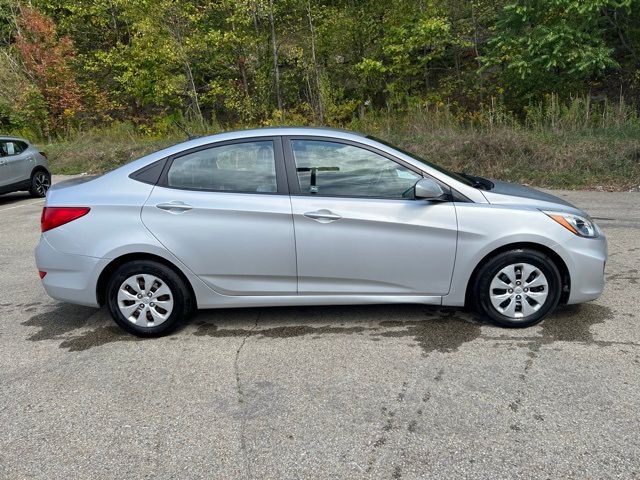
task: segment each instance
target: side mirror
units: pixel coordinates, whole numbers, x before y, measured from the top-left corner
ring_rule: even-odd
[[[416,183],[414,187],[414,195],[416,199],[433,200],[445,200],[446,196],[445,192],[439,184],[430,178],[423,178]]]

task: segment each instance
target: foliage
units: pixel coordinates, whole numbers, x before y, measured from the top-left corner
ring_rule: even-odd
[[[54,23],[35,9],[23,5],[17,20],[17,33],[15,46],[27,77],[37,89],[31,89],[26,91],[27,105],[32,105],[37,102],[42,102],[42,106],[33,110],[46,111],[47,119],[46,127],[55,130],[69,125],[81,108],[79,88],[75,80],[75,76],[70,64],[75,54],[72,41],[67,37],[58,37]]]
[[[112,0],[0,0],[0,124],[0,128],[37,137],[64,136],[120,122],[134,125],[138,133],[150,136],[169,133],[179,123],[196,131],[253,125],[296,124],[344,125],[377,112],[447,109],[458,123],[474,125],[489,112],[492,120],[531,124],[532,120],[572,106],[576,97],[589,103],[610,105],[626,97],[625,109],[633,110],[640,90],[640,0],[377,0]]]
[[[613,57],[614,48],[605,41],[606,17],[609,13],[628,8],[631,0],[621,2],[616,0],[534,0],[507,4],[492,30],[496,34],[489,42],[484,61],[486,66],[498,65],[503,67],[502,75],[505,88],[511,87],[511,97],[522,100],[529,100],[546,93],[565,91],[569,88],[584,90],[590,81],[609,68],[613,69],[620,66]]]
[[[585,96],[576,98],[567,104],[561,104],[551,97],[527,113],[526,126],[519,126],[519,122],[499,105],[477,112],[460,115],[446,106],[415,107],[401,113],[373,112],[352,120],[346,127],[385,139],[454,171],[464,171],[494,178],[546,187],[565,188],[600,188],[610,190],[640,188],[640,120],[631,106],[620,104],[590,103]],[[137,157],[183,140],[186,136],[174,125],[165,125],[161,135],[140,134],[138,128],[130,124],[114,123],[109,128],[72,133],[67,140],[39,146],[48,154],[55,173],[97,173],[112,169]],[[221,128],[213,123],[204,126],[205,132],[214,133]],[[275,118],[269,122],[276,125],[281,119]]]

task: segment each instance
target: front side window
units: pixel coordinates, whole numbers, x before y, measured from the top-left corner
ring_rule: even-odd
[[[273,141],[264,141],[248,142],[214,147],[191,153],[174,159],[168,173],[168,187],[214,191],[225,191],[247,193],[272,193],[277,192],[275,158]]]
[[[23,142],[13,141],[0,141],[0,156],[10,156],[17,155],[21,153],[25,150],[27,146]]]
[[[406,198],[414,198],[413,188],[421,176],[405,167],[383,156],[360,147],[334,142],[314,140],[292,140],[292,146],[301,193],[328,196],[375,197],[399,199]]]

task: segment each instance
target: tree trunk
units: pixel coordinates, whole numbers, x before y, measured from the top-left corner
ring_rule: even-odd
[[[194,112],[198,120],[204,129],[204,118],[200,106],[196,87],[192,71],[189,62],[185,60],[185,68],[190,86],[191,92],[191,96],[193,104]]]
[[[283,107],[281,94],[280,87],[280,74],[278,62],[278,49],[275,28],[273,10],[273,0],[269,0],[269,20],[270,24],[272,45],[273,53],[274,75],[275,85],[277,104],[278,110],[282,111]]]
[[[183,33],[183,21],[178,11],[173,10],[169,12],[172,14],[172,22],[169,22],[168,30],[175,41],[181,59],[182,59],[184,71],[187,77],[188,85],[188,94],[191,99],[191,103],[190,107],[200,124],[204,129],[204,118],[200,106],[195,81],[187,52],[185,51]]]
[[[307,0],[307,12],[311,37],[311,48],[313,68],[317,92],[317,110],[320,123],[324,123],[324,111],[321,86],[318,66],[316,58],[316,47],[315,30],[311,10],[311,1]]]
[[[246,56],[244,52],[244,48],[240,44],[237,49],[237,65],[241,76],[243,88],[246,97],[249,97],[249,90],[247,77],[245,63]],[[236,31],[235,22],[231,23],[232,30],[235,34]]]

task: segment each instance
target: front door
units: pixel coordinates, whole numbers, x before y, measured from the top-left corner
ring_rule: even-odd
[[[0,186],[12,185],[29,179],[27,169],[30,158],[29,154],[25,152],[27,145],[22,142],[10,140],[0,140]]]
[[[302,138],[286,140],[288,174],[295,178],[291,200],[294,218],[298,273],[298,293],[304,294],[444,295],[448,293],[454,265],[457,237],[456,210],[451,202],[433,202],[414,199],[413,186],[422,177],[420,172],[401,164],[385,154],[348,142]]]
[[[296,266],[293,224],[290,201],[286,191],[280,138],[261,138],[211,145],[169,160],[170,166],[158,185],[153,190],[142,211],[142,221],[163,245],[216,292],[227,295],[279,295],[296,293]]]

